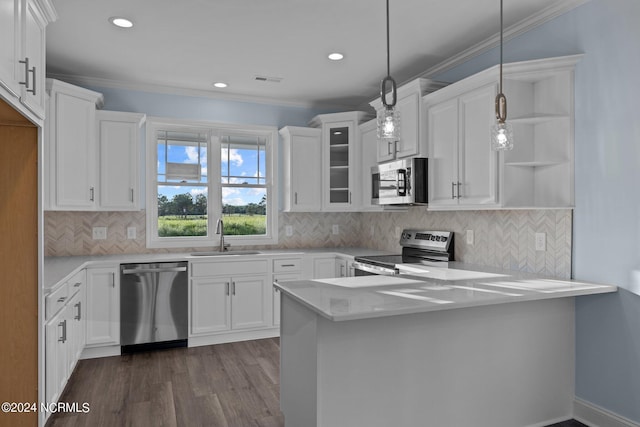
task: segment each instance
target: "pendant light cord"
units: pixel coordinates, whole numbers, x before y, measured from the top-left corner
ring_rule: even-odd
[[[500,0],[500,89],[500,93],[503,93],[502,82],[503,84],[503,68],[502,70],[503,64],[503,0]]]
[[[387,35],[386,33],[387,39],[387,76],[390,76],[390,39],[389,18],[389,0],[386,0],[386,17]]]

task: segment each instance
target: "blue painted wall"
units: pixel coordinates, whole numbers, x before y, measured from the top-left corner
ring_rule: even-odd
[[[574,213],[574,236],[573,257],[575,278],[613,284],[622,287],[617,294],[577,298],[576,306],[576,396],[640,424],[640,111],[640,0],[593,0],[505,44],[505,62],[584,53],[584,57],[576,69],[575,96],[576,109],[575,126],[575,171],[576,207]],[[496,64],[500,59],[495,49],[435,77],[445,81],[455,81]]]

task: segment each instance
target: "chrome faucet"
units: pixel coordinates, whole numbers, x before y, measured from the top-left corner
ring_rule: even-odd
[[[216,234],[220,234],[220,240],[219,251],[222,252],[227,251],[230,245],[224,243],[224,224],[222,218],[217,219]]]

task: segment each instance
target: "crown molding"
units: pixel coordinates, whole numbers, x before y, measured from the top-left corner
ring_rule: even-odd
[[[199,89],[185,88],[162,84],[150,83],[131,82],[93,77],[72,75],[57,73],[47,73],[47,78],[55,79],[81,86],[86,86],[128,90],[163,94],[206,98],[219,100],[241,102],[270,105],[277,105],[286,107],[331,109],[338,110],[352,109],[353,105],[336,104],[330,103],[290,101],[274,98],[254,96],[203,90]]]
[[[553,19],[590,1],[591,0],[565,0],[567,1],[555,3],[535,14],[504,29],[504,40],[507,41],[525,33]],[[411,79],[422,77],[431,78],[436,75],[446,71],[488,51],[500,45],[500,34],[499,30],[496,34],[470,47],[440,63],[417,75]]]

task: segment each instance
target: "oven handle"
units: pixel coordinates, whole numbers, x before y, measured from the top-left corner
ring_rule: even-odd
[[[393,270],[386,268],[364,263],[356,261],[354,261],[352,265],[355,270],[360,270],[369,273],[377,275],[397,275],[398,273],[397,269],[394,268]]]

